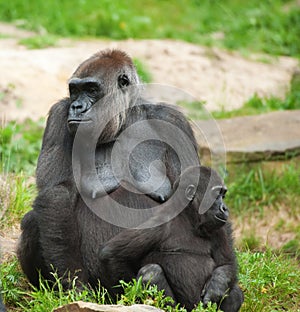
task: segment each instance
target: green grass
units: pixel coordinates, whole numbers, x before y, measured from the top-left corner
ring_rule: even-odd
[[[19,41],[19,43],[25,46],[29,49],[40,49],[55,46],[57,42],[58,38],[55,36],[47,34],[48,35],[40,35],[32,37],[24,38]]]
[[[64,36],[78,36],[105,37],[114,39],[135,38],[173,38],[201,44],[221,46],[230,49],[234,49],[263,52],[275,55],[285,55],[300,56],[300,8],[292,1],[283,0],[251,1],[223,0],[175,0],[171,1],[147,0],[142,2],[137,0],[121,1],[73,0],[52,0],[38,0],[32,1],[16,0],[12,1],[0,0],[0,19],[6,21],[17,21],[19,25],[29,29]]]
[[[42,120],[37,123],[27,120],[23,123],[10,122],[4,126],[0,127],[0,172],[13,172],[17,173],[24,171],[28,174],[33,174],[35,170],[37,160],[41,146],[42,135],[44,126],[44,122]]]
[[[290,92],[286,95],[285,99],[281,99],[276,97],[262,98],[256,95],[256,94],[245,103],[241,108],[229,111],[224,110],[213,112],[212,115],[213,117],[218,119],[225,118],[230,118],[239,116],[256,115],[258,114],[281,110],[287,110],[300,109],[300,88],[299,90]]]
[[[0,182],[0,216],[2,216],[2,219],[0,219],[0,230],[6,231],[12,226],[20,223],[21,219],[25,213],[29,211],[31,207],[34,196],[36,196],[36,187],[34,182],[32,178],[30,179],[28,175],[20,174],[16,175],[12,174],[3,176]]]
[[[101,303],[108,302],[109,298],[107,291],[100,287],[99,286],[99,291],[94,291],[85,289],[81,292],[76,292],[74,287],[69,291],[63,291],[62,286],[59,279],[55,273],[52,273],[56,279],[56,283],[50,286],[46,281],[41,280],[41,285],[40,290],[29,285],[21,271],[18,262],[16,258],[10,258],[9,260],[1,264],[1,274],[2,272],[0,287],[5,302],[8,307],[13,309],[16,311],[52,311],[52,309],[66,303],[79,300],[90,301]]]
[[[24,276],[21,272],[16,258],[12,258],[0,265],[1,273],[0,287],[2,295],[7,306],[15,311],[25,312],[30,311],[38,312],[51,311],[56,307],[76,301],[94,302],[100,304],[113,304],[113,303],[125,305],[140,304],[146,304],[151,305],[169,312],[186,312],[186,309],[178,305],[175,307],[167,306],[174,301],[169,297],[165,297],[163,291],[159,291],[155,285],[151,285],[143,286],[141,279],[127,283],[120,281],[119,287],[123,289],[123,294],[119,296],[115,302],[113,302],[107,291],[101,285],[96,289],[85,288],[79,292],[75,287],[75,279],[73,282],[73,287],[66,291],[63,288],[61,282],[56,273],[52,273],[56,282],[52,285],[40,278],[40,283],[41,287],[38,289],[28,284]],[[194,312],[215,312],[219,311],[215,305],[209,304],[205,310],[200,302]]]
[[[225,201],[230,210],[233,222],[236,227],[240,229],[240,235],[236,244],[241,250],[248,249],[253,251],[262,250],[269,245],[269,239],[277,246],[281,245],[280,252],[299,258],[300,256],[300,229],[299,222],[300,208],[299,203],[300,197],[299,193],[300,183],[300,170],[299,161],[297,159],[281,163],[278,161],[274,168],[265,168],[263,163],[259,163],[232,165],[227,165],[228,175],[225,179],[228,191]],[[263,234],[264,230],[260,231],[260,226],[267,226],[269,234]],[[285,243],[278,244],[277,239],[285,237]]]
[[[248,214],[254,212],[259,212],[263,213],[265,207],[272,207],[276,208],[280,207],[283,203],[289,207],[289,211],[295,216],[300,213],[297,202],[300,198],[299,192],[300,184],[299,175],[300,177],[300,168],[296,161],[280,165],[278,170],[263,170],[260,164],[243,164],[228,166],[228,171],[229,173],[225,180],[228,187],[228,196],[226,197],[226,201],[233,214],[237,215],[244,214]]]
[[[264,252],[254,252],[246,251],[238,253],[238,257],[240,270],[239,279],[239,283],[244,292],[245,300],[241,312],[258,312],[262,311],[266,312],[279,311],[298,311],[300,300],[298,293],[300,287],[299,264],[295,259],[286,256],[282,254],[277,254],[268,249]],[[106,290],[99,285],[98,290],[85,289],[78,293],[74,287],[67,291],[63,291],[59,278],[54,274],[56,281],[55,285],[50,286],[46,281],[41,280],[41,288],[37,289],[29,286],[20,270],[16,259],[13,258],[1,264],[0,268],[2,273],[0,287],[2,294],[7,305],[15,311],[50,311],[54,308],[74,301],[81,300],[88,302],[95,302],[101,304],[111,304],[112,302]],[[143,287],[140,280],[127,283],[121,281],[120,286],[124,289],[124,294],[117,299],[117,304],[130,305],[137,303],[145,303],[165,310],[169,312],[186,312],[184,308],[178,306],[174,308],[166,305],[172,301],[169,297],[164,297],[163,292],[157,290],[156,286],[149,286]],[[216,304],[204,309],[200,303],[194,312],[212,312],[217,311]]]
[[[277,255],[268,249],[267,251],[254,253],[250,252],[242,252],[238,254],[238,257],[240,269],[240,284],[244,292],[245,300],[242,310],[246,312],[275,311],[299,311],[300,301],[298,291],[300,286],[299,265],[297,260],[287,257],[281,254]]]

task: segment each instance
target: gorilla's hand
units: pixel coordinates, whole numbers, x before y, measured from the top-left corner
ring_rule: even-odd
[[[208,282],[207,282],[201,294],[202,301],[205,307],[206,305],[207,307],[208,302],[218,303],[222,301],[226,296],[227,292],[229,288],[227,281],[219,275],[217,279],[214,275]]]
[[[207,306],[208,302],[214,302],[219,303],[222,299],[222,298],[226,296],[226,289],[225,291],[216,285],[212,284],[213,283],[208,282],[205,286],[203,290],[201,295],[202,299],[201,301],[202,301],[205,307]]]

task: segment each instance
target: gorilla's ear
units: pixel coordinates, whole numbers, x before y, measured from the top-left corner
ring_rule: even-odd
[[[200,166],[193,166],[186,168],[182,173],[180,177],[175,181],[174,185],[174,189],[179,190],[183,198],[188,199],[186,200],[192,201],[194,198],[197,191],[198,183],[199,185],[200,173]]]
[[[191,184],[189,185],[188,185],[185,191],[185,196],[188,200],[192,201],[194,199],[196,192],[197,187],[195,185]]]

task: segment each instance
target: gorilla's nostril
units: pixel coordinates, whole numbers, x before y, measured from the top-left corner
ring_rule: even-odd
[[[223,204],[221,204],[219,208],[219,210],[223,213],[227,212],[227,207]]]
[[[83,109],[83,105],[79,103],[75,103],[77,102],[71,104],[73,105],[71,107],[73,111],[79,111]]]

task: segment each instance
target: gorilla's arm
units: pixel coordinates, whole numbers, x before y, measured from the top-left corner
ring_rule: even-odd
[[[100,258],[102,262],[109,263],[113,263],[122,262],[125,260],[129,261],[141,259],[145,255],[150,251],[156,249],[159,245],[161,241],[163,241],[168,231],[168,225],[164,224],[159,226],[150,228],[142,229],[125,229],[118,234],[103,245],[100,249]]]
[[[114,286],[118,284],[120,280],[129,281],[134,277],[137,279],[142,278],[142,282],[146,285],[149,284],[155,284],[159,290],[164,290],[164,295],[174,298],[174,303],[176,302],[176,298],[163,269],[158,263],[152,263],[144,265],[143,260],[149,252],[153,251],[158,248],[162,240],[164,240],[167,235],[168,230],[165,225],[157,227],[139,230],[125,230],[112,239],[103,246],[100,251],[100,255],[101,269],[106,273],[101,275],[101,281],[105,287],[109,289],[110,293],[118,292]]]
[[[32,252],[41,252],[48,272],[56,271],[62,277],[62,284],[67,287],[71,286],[69,278],[73,278],[74,276],[78,276],[78,285],[87,281],[83,268],[82,261],[80,254],[80,239],[76,216],[74,214],[73,203],[72,196],[72,191],[67,188],[63,185],[45,189],[39,193],[32,207],[36,213],[37,224],[40,229],[39,234],[39,245],[41,250]],[[32,231],[31,228],[26,230]]]
[[[73,140],[67,129],[67,118],[69,106],[69,99],[65,99],[57,103],[51,108],[43,138],[42,149],[38,160],[37,171],[37,184],[39,191],[38,195],[34,203],[33,208],[36,213],[36,223],[39,228],[44,229],[39,231],[40,235],[39,242],[43,258],[47,261],[48,270],[51,271],[50,265],[53,265],[54,269],[59,268],[60,277],[68,271],[73,273],[77,272],[80,277],[82,273],[81,257],[79,255],[79,240],[75,210],[77,198],[77,193],[73,179],[72,168],[72,158],[71,156]],[[33,231],[30,229],[23,229],[26,231]],[[81,280],[85,280],[83,276]]]
[[[106,274],[102,275],[110,277],[107,281],[103,281],[105,285],[109,285],[111,287],[117,284],[120,279],[126,280],[130,280],[133,276],[137,276],[138,271],[142,265],[142,259],[151,251],[155,250],[163,239],[167,232],[166,225],[145,229],[126,229],[104,244],[100,249],[99,257],[101,262],[101,268]]]
[[[237,280],[237,267],[235,255],[233,250],[231,234],[231,226],[228,222],[224,227],[217,231],[211,238],[213,240],[212,249],[212,256],[216,264],[216,268],[214,270],[210,279],[206,284],[202,293],[203,303],[206,304],[210,301],[215,302],[219,302],[228,292],[229,288],[232,289]]]
[[[54,186],[71,179],[72,175],[72,165],[71,167],[72,160],[71,156],[73,140],[67,128],[67,124],[68,112],[70,104],[70,100],[67,98],[55,104],[50,110],[43,138],[42,146],[38,161],[36,175],[37,185],[39,189],[46,187]]]

